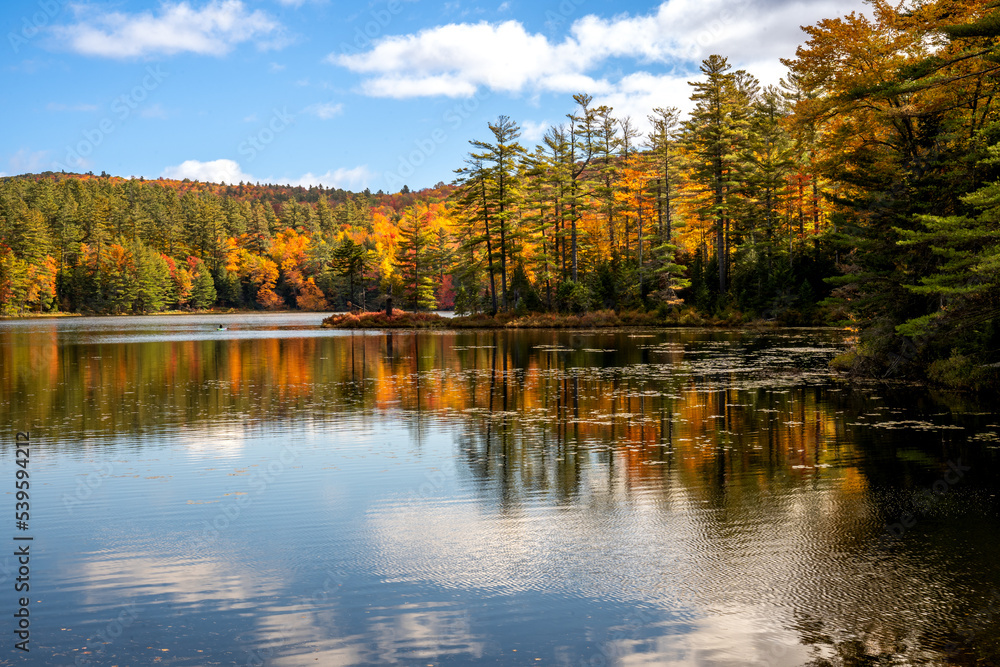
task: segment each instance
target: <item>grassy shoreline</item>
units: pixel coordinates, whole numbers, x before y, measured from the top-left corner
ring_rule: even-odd
[[[480,314],[448,318],[432,313],[416,313],[394,310],[391,316],[383,312],[345,313],[334,314],[324,319],[321,326],[336,329],[554,329],[645,327],[707,327],[730,328],[739,327],[776,328],[784,325],[774,321],[748,320],[738,315],[722,318],[707,317],[690,310],[662,315],[654,312],[629,311],[618,313],[609,310],[586,313],[579,315],[544,313],[521,314],[503,313],[495,315]]]

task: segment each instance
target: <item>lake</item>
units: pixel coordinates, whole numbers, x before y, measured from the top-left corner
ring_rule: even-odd
[[[847,332],[832,330],[713,331],[707,330],[348,332],[319,329],[320,314],[48,319],[0,322],[0,401],[5,429],[1,487],[8,496],[6,538],[30,537],[30,655],[15,648],[18,565],[14,540],[0,564],[0,597],[7,619],[1,664],[76,665],[832,665],[999,665],[1000,657],[1000,410],[997,400],[898,384],[851,385],[829,374],[826,363],[848,345]],[[14,527],[16,470],[30,473],[30,522]],[[17,466],[15,432],[31,431],[28,467]]]

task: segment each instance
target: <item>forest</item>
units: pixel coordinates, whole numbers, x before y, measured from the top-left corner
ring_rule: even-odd
[[[873,0],[870,15],[855,14],[810,25],[779,86],[766,86],[719,54],[705,59],[691,88],[689,115],[668,104],[651,110],[643,127],[583,93],[573,96],[574,110],[535,147],[521,144],[519,123],[505,115],[488,124],[446,186],[389,194],[273,185],[225,184],[50,173],[0,178],[0,312],[5,315],[52,312],[139,313],[212,308],[334,310],[383,308],[387,299],[406,310],[452,309],[464,313],[642,311],[666,316],[687,310],[736,320],[769,320],[788,325],[835,324],[857,330],[857,349],[837,363],[865,376],[927,377],[953,386],[992,387],[1000,375],[1000,121],[992,101],[998,91],[1000,10],[986,0],[944,0],[899,5]]]

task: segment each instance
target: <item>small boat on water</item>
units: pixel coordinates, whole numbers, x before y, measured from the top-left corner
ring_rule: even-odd
[[[227,330],[227,327],[226,327],[221,324],[220,324],[216,330],[219,331],[223,331]]]

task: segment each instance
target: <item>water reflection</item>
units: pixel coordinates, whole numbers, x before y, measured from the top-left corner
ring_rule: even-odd
[[[176,664],[204,664],[207,658],[241,664],[407,664],[472,663],[744,665],[985,664],[1000,662],[997,604],[997,407],[908,387],[853,388],[830,379],[824,364],[843,344],[839,331],[712,332],[708,331],[349,333],[316,331],[306,317],[233,317],[223,338],[204,330],[216,320],[153,318],[0,324],[0,396],[10,428],[33,428],[46,440],[38,469],[55,491],[40,509],[52,541],[42,598],[61,611],[37,621],[55,637],[53,652],[71,662],[127,600],[138,611],[125,639],[101,647],[101,657],[138,665],[160,648]]]

